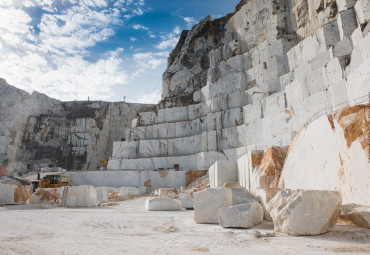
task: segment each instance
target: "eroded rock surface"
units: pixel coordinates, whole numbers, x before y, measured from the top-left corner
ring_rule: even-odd
[[[286,234],[295,236],[304,235],[319,235],[331,231],[336,223],[341,209],[341,197],[339,192],[333,191],[292,190],[285,190],[277,193],[273,199],[268,204],[268,210],[273,220],[275,231]]]

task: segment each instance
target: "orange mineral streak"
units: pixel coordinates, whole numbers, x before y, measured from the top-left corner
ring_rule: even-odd
[[[25,204],[32,193],[32,186],[28,185],[17,185],[17,186],[14,190],[14,203],[17,204]]]
[[[364,150],[368,150],[369,124],[369,116],[370,104],[365,105],[360,105],[351,107],[344,109],[336,114],[335,115],[336,119],[339,123],[344,132],[344,135],[348,148],[351,147],[352,143],[358,139],[361,145]]]
[[[269,147],[266,151],[260,165],[258,169],[259,174],[260,186],[262,188],[268,189],[271,188],[278,188],[279,181],[286,157],[287,153],[287,147]]]
[[[188,185],[190,184],[199,178],[207,174],[208,170],[197,170],[193,171],[187,171],[186,174],[186,186],[190,186]]]

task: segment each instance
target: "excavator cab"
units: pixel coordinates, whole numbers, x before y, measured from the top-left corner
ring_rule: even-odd
[[[46,175],[46,176],[42,178],[39,182],[38,188],[59,188],[63,186],[67,186],[69,185],[68,182],[62,182],[61,177],[60,175]]]

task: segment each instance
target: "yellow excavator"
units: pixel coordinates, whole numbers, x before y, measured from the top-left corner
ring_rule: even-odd
[[[55,173],[57,174],[49,174],[40,179],[38,174],[38,180],[32,182],[34,192],[37,188],[59,188],[65,186],[71,186],[69,178],[66,177],[61,175],[60,173]]]
[[[101,158],[100,165],[100,170],[107,170],[108,160],[104,159],[106,158]]]

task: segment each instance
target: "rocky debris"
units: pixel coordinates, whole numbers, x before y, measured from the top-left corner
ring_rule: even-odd
[[[248,192],[245,188],[230,188],[220,187],[218,188],[210,188],[199,192],[195,198],[194,205],[194,220],[196,223],[217,224],[219,223],[219,209],[222,208],[231,206],[236,205],[248,203],[255,200],[254,196]]]
[[[339,192],[333,191],[294,190],[285,190],[277,193],[273,199],[268,204],[267,208],[270,213],[274,223],[274,231],[294,236],[305,235],[319,235],[331,231],[335,224],[340,213],[341,207],[341,197]]]
[[[81,185],[83,186],[74,186],[68,187],[68,190],[66,200],[66,206],[69,207],[93,207],[98,205],[97,194],[97,192],[93,186],[85,185]],[[62,197],[65,187],[61,187],[63,188],[60,188],[60,197]]]
[[[136,116],[138,112],[152,110],[154,105],[147,105],[86,101],[63,102],[50,98],[43,94],[35,92],[31,94],[7,84],[5,80],[1,78],[0,85],[0,97],[2,101],[2,106],[0,110],[1,116],[5,116],[1,122],[3,126],[0,136],[0,164],[7,167],[8,174],[16,173],[26,173],[48,167],[62,167],[69,170],[79,170],[86,169],[93,170],[100,169],[100,160],[103,158],[107,159],[112,153],[112,142],[126,138],[126,129],[130,127],[132,119]]]
[[[113,202],[115,202],[124,201],[132,198],[135,197],[146,194],[146,187],[124,187],[117,189],[113,189],[113,191],[112,192],[107,194],[108,201]]]
[[[186,185],[187,187],[196,185],[195,184],[195,181],[199,180],[202,177],[207,175],[208,174],[208,170],[198,170],[194,171],[187,171],[186,174]]]
[[[188,185],[187,187],[194,189],[199,189],[197,190],[204,188],[208,188],[210,187],[209,178],[207,176],[203,176],[197,179],[193,182]]]
[[[162,198],[177,199],[179,196],[179,190],[175,189],[159,189],[158,194],[158,196]]]
[[[249,228],[259,224],[263,221],[263,215],[264,215],[262,206],[257,202],[255,200],[251,200],[251,202],[246,204],[237,205],[219,209],[220,226],[227,228]]]
[[[223,185],[223,187],[230,188],[239,188],[241,187],[239,182],[225,182]]]
[[[265,152],[263,156],[262,160],[256,173],[257,185],[258,189],[274,189],[278,188],[281,172],[282,171],[287,153],[288,147],[269,147]]]
[[[342,205],[342,210],[340,216],[356,225],[360,227],[366,228],[370,228],[370,206],[366,206],[354,204],[345,204],[347,205]]]
[[[61,203],[60,190],[59,188],[38,188],[28,199],[27,203],[32,204],[59,204]]]
[[[166,211],[181,210],[181,203],[180,201],[176,199],[162,198],[154,197],[150,197],[152,198],[147,198],[145,204],[145,209],[149,211]]]

